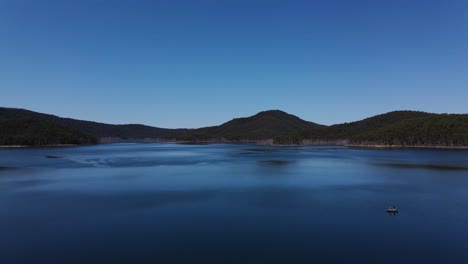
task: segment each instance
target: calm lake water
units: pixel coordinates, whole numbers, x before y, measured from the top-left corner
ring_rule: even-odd
[[[341,147],[290,147],[280,148],[243,145],[118,144],[68,148],[0,149],[0,263],[310,263],[468,263],[468,151],[414,150],[354,150]],[[385,209],[394,204],[401,210],[397,215],[388,215]]]

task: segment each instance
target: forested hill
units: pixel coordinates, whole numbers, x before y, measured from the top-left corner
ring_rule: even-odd
[[[53,115],[44,114],[22,109],[6,108],[0,108],[0,145],[45,145],[68,144],[93,144],[104,138],[141,139],[149,138],[163,140],[174,139],[185,142],[252,141],[282,145],[327,144],[365,146],[411,147],[415,146],[428,147],[468,147],[468,114],[437,114],[413,111],[395,111],[354,122],[325,126],[303,120],[298,117],[279,110],[264,111],[249,117],[234,119],[218,126],[208,127],[197,129],[166,129],[134,124],[124,125],[115,125],[57,117]]]
[[[157,139],[168,139],[175,138],[177,134],[186,131],[186,129],[169,129],[159,128],[136,124],[120,125],[105,124],[96,122],[79,120],[68,118],[62,118],[57,116],[35,112],[23,109],[7,108],[0,107],[0,121],[14,120],[9,124],[21,124],[20,120],[30,120],[43,121],[42,126],[46,126],[52,124],[57,125],[62,128],[70,129],[70,131],[76,131],[93,137],[98,139],[108,137],[112,138],[135,139],[142,139],[146,138]],[[1,126],[0,129],[4,129]]]
[[[462,114],[436,114],[412,111],[395,111],[379,115],[359,121],[317,128],[308,129],[282,136],[275,137],[274,143],[279,144],[312,144],[316,143],[327,144],[340,144],[370,146],[380,145],[381,146],[419,146],[424,147],[439,146],[443,147],[458,146],[468,146],[468,115]]]
[[[98,141],[96,137],[82,133],[82,132],[72,129],[44,120],[32,118],[18,118],[14,119],[0,120],[0,145],[7,146],[15,145],[28,146],[60,145],[66,145],[71,144],[75,145],[88,144],[96,144]]]
[[[271,139],[276,136],[284,135],[290,133],[297,132],[303,129],[321,127],[320,125],[303,120],[298,117],[279,110],[270,110],[261,112],[253,116],[242,118],[237,118],[218,126],[208,127],[188,131],[178,136],[178,140],[200,141],[221,139],[233,141],[250,140],[260,140]]]

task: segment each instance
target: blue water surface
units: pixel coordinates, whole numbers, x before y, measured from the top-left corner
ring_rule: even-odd
[[[0,263],[10,264],[23,263],[468,263],[468,151],[432,150],[358,150],[332,146],[280,147],[228,144],[198,145],[166,144],[115,144],[80,147],[51,148],[0,149]],[[400,209],[397,215],[386,214],[386,208],[393,205]]]

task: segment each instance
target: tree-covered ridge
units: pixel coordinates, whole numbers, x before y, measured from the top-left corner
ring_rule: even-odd
[[[350,143],[353,144],[373,144],[409,146],[413,145],[430,146],[468,146],[468,115],[446,114],[441,115],[434,115],[410,120],[406,120],[362,134],[352,137]]]
[[[273,138],[275,144],[302,144],[306,142],[312,143],[315,142],[332,143],[336,142],[354,145],[377,145],[400,146],[468,146],[467,138],[468,136],[468,115],[446,114],[434,114],[422,112],[410,111],[395,111],[354,122],[304,130],[299,132]]]
[[[320,125],[300,119],[296,116],[289,114],[279,110],[270,110],[261,112],[251,117],[237,118],[218,126],[208,127],[187,131],[178,137],[179,140],[189,140],[198,141],[218,139],[233,140],[231,141],[242,140],[259,140],[270,139],[276,136],[295,132],[307,128],[320,127]]]
[[[191,130],[187,129],[163,129],[140,125],[114,125],[64,118],[20,109],[0,108],[0,145],[35,145],[76,144],[90,144],[97,143],[98,139],[104,137],[111,137],[137,139],[149,138],[156,139],[175,139],[183,141],[260,141],[273,139],[273,143],[281,145],[298,144],[329,144],[370,146],[374,145],[393,146],[468,146],[468,115],[454,114],[436,114],[413,111],[395,111],[354,122],[327,126],[320,125],[303,120],[293,115],[277,110],[264,111],[250,117],[234,119],[221,125]]]
[[[321,127],[299,131],[297,133],[288,135],[300,139],[315,139],[328,140],[347,139],[373,130],[407,120],[434,115],[429,113],[413,111],[395,111],[384,114],[381,114],[358,121]]]
[[[50,145],[73,144],[77,145],[86,144],[97,144],[97,138],[83,133],[79,131],[68,128],[62,126],[48,121],[32,118],[18,118],[14,119],[0,120],[0,145],[15,145],[38,146]]]
[[[39,120],[43,120],[69,128],[81,131],[83,133],[92,135],[98,138],[110,137],[121,138],[130,138],[141,139],[145,138],[158,139],[168,139],[175,138],[180,133],[186,131],[186,129],[167,129],[135,124],[116,125],[66,118],[62,118],[57,116],[35,112],[23,109],[9,108],[4,108],[0,107],[0,120],[31,118]]]

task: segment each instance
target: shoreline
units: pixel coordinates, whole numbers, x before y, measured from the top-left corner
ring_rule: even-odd
[[[404,145],[406,146],[400,145],[340,145],[332,144],[328,145],[328,144],[324,145],[302,144],[294,144],[282,145],[274,144],[269,146],[282,147],[290,147],[313,146],[335,146],[346,147],[351,149],[372,150],[387,150],[410,149],[424,149],[455,150],[468,150],[468,146],[430,146],[418,145],[412,146]]]
[[[80,146],[82,145],[72,144],[54,144],[52,145],[0,145],[0,149],[6,149],[10,148],[14,149],[25,148],[38,148],[57,147],[71,147]]]
[[[350,145],[346,145],[347,147],[355,149],[408,149],[434,149],[455,150],[468,150],[468,146],[456,146],[434,145],[377,145],[379,144],[373,145],[351,144]]]
[[[346,147],[352,149],[371,149],[376,150],[417,149],[428,149],[451,150],[468,150],[468,146],[457,146],[435,145],[392,145],[372,144],[374,145],[366,144],[343,144],[342,141],[337,142],[327,141],[314,143],[304,144],[276,144],[272,143],[272,140],[262,140],[254,141],[256,140],[244,141],[207,141],[177,141],[174,143],[181,144],[245,144],[255,144],[261,146],[284,147],[290,147],[313,146],[335,146]]]
[[[373,145],[365,144],[274,144],[270,141],[266,140],[254,141],[255,140],[233,141],[175,141],[152,141],[133,142],[136,143],[146,144],[171,143],[192,145],[219,144],[253,144],[261,146],[284,147],[318,146],[340,146],[352,149],[386,150],[409,149],[427,149],[450,150],[468,150],[468,146],[456,146],[434,145],[387,145],[377,144]],[[51,145],[0,145],[0,149],[11,149],[34,148],[55,148],[83,146],[91,146],[89,145],[65,144],[55,144]],[[99,143],[98,145],[106,145],[110,143]],[[115,142],[118,143],[125,143],[123,142]]]

